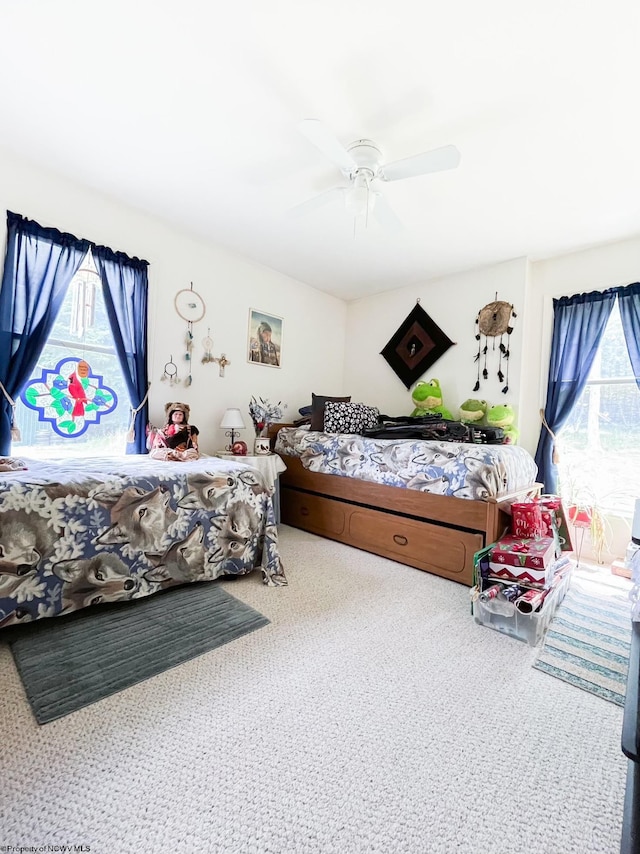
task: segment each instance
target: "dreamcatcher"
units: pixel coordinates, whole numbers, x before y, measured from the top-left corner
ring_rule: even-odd
[[[492,339],[491,352],[498,351],[498,364],[497,377],[500,383],[505,383],[501,393],[506,394],[509,389],[509,373],[510,337],[513,331],[512,321],[517,315],[512,304],[504,301],[498,301],[496,292],[496,300],[484,306],[479,312],[475,321],[477,329],[475,337],[478,342],[478,350],[474,360],[478,364],[477,380],[473,389],[474,393],[480,389],[480,378],[487,380],[489,376],[488,366],[489,348],[488,338]]]
[[[204,348],[205,353],[201,360],[202,364],[211,363],[215,361],[212,351],[213,345],[213,340],[210,335],[210,329],[207,329],[207,336],[203,339],[202,344]]]
[[[167,382],[172,386],[181,382],[178,376],[178,370],[177,366],[173,361],[172,355],[169,361],[165,365],[163,374],[160,380]]]
[[[185,359],[188,363],[188,373],[184,381],[185,386],[191,385],[192,381],[191,367],[193,344],[193,324],[203,318],[206,310],[203,298],[194,290],[192,281],[189,288],[178,291],[175,298],[175,307],[178,314],[182,318],[187,322],[187,326],[185,340]]]

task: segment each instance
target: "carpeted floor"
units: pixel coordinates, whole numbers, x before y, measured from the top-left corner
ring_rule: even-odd
[[[41,724],[50,722],[233,640],[268,623],[266,618],[227,592],[215,581],[166,590],[153,596],[125,603],[110,604],[8,629],[6,635],[36,720]]]
[[[266,588],[257,572],[222,585],[270,620],[269,625],[42,727],[35,722],[9,648],[0,635],[0,732],[1,752],[0,823],[3,845],[85,844],[95,854],[351,854],[619,854],[626,766],[620,747],[622,709],[530,667],[538,650],[474,622],[466,587],[282,525],[281,550],[289,587]]]
[[[624,705],[631,636],[630,602],[626,593],[615,588],[576,578],[550,623],[542,649],[533,667],[620,706]]]

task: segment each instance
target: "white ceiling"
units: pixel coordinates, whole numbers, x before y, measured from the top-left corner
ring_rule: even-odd
[[[348,300],[524,255],[537,259],[640,233],[640,121],[639,96],[640,4],[635,0],[489,0],[365,2],[361,0],[182,0],[111,0],[99,4],[68,0],[0,1],[0,145],[50,169],[313,286]],[[320,118],[344,145],[362,137],[375,140],[389,162],[452,143],[463,155],[458,169],[381,185],[383,194],[405,227],[399,234],[383,228],[374,220],[358,231],[340,204],[320,208],[301,218],[287,216],[288,209],[332,187],[346,185],[338,169],[304,138],[296,126],[303,118]]]

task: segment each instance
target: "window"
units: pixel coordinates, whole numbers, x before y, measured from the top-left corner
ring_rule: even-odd
[[[602,510],[631,517],[640,482],[640,393],[634,377],[625,342],[618,305],[616,300],[585,388],[568,420],[559,433],[556,442],[560,458],[558,464],[560,491],[568,501],[597,505]]]
[[[100,377],[109,391],[102,393],[108,402],[100,416],[94,412],[94,420],[88,421],[86,429],[76,437],[65,428],[58,432],[50,420],[41,420],[40,411],[25,404],[22,399],[17,400],[16,414],[22,437],[21,442],[14,442],[14,453],[35,457],[56,455],[61,456],[122,455],[125,450],[130,417],[129,394],[115,349],[102,292],[102,286],[92,258],[89,252],[69,287],[62,306],[34,372],[23,390],[23,396],[31,384],[43,379],[43,371],[51,378],[57,365],[62,362],[64,379],[75,364],[62,361],[77,358],[89,364],[92,377]]]

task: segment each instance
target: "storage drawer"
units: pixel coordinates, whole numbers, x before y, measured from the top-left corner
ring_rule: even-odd
[[[347,544],[388,558],[471,586],[473,574],[473,555],[484,546],[483,535],[436,525],[425,521],[403,518],[390,513],[362,507],[285,487],[281,491],[281,518],[283,523],[323,536],[338,540]]]
[[[379,511],[354,508],[349,518],[349,541],[354,545],[421,569],[454,579],[467,584],[472,583],[473,554],[483,545],[482,535],[447,528],[422,521],[400,518]]]
[[[340,538],[344,535],[346,528],[346,513],[352,509],[349,505],[326,499],[322,497],[284,488],[281,492],[281,518],[284,523],[296,527],[315,533],[333,538]]]

